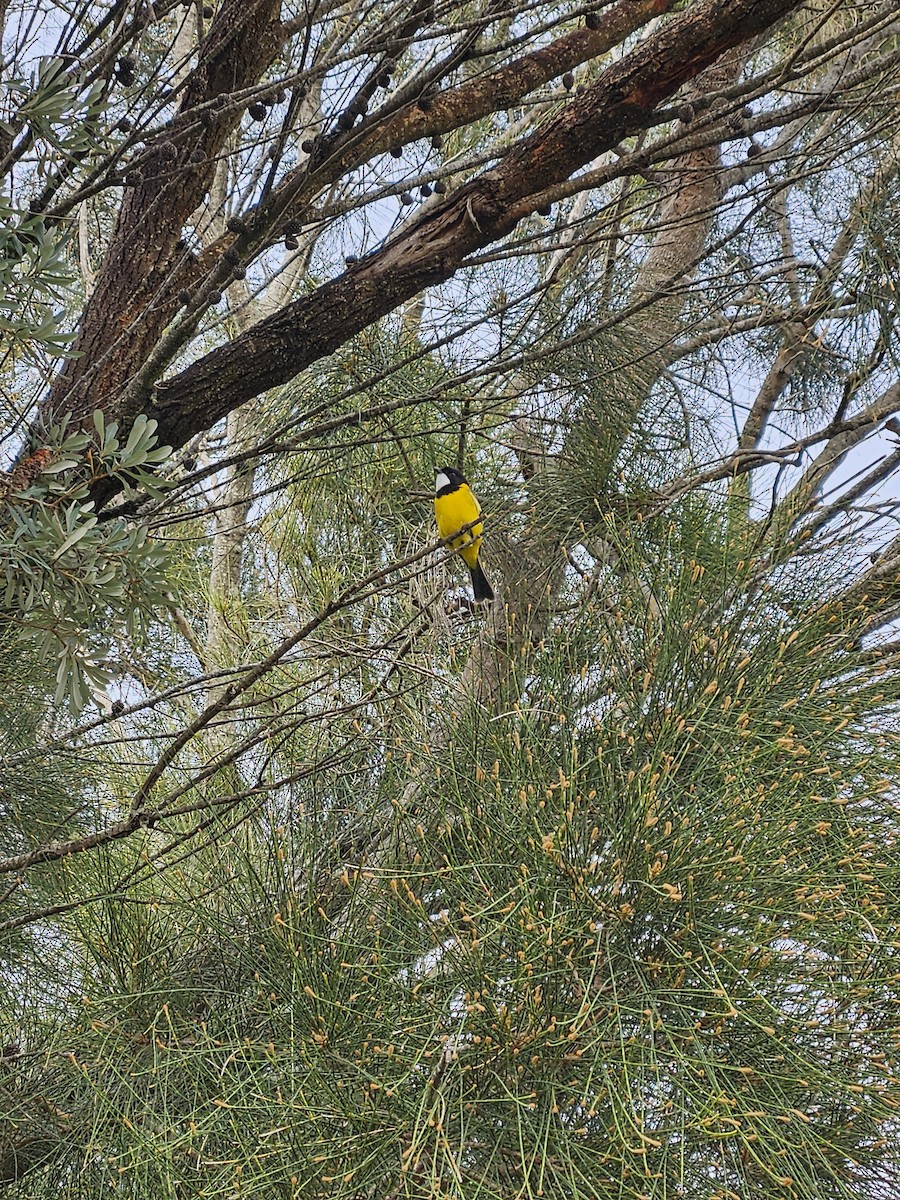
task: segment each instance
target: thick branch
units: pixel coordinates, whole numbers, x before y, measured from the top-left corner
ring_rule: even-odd
[[[387,246],[227,345],[217,348],[174,378],[159,384],[147,410],[159,421],[162,440],[178,446],[240,404],[289,379],[422,290],[451,278],[472,252],[507,235],[534,206],[529,200],[535,193],[566,178],[648,121],[656,106],[728,50],[759,33],[796,7],[797,0],[711,0],[678,17],[613,67],[547,125],[512,149],[499,164],[421,216]]]
[[[175,309],[180,261],[187,261],[180,241],[184,224],[204,198],[227,137],[242,115],[239,110],[227,108],[220,113],[206,109],[202,122],[192,116],[197,107],[255,82],[277,52],[279,41],[278,0],[224,0],[199,51],[198,62],[187,83],[177,118],[146,148],[140,170],[128,178],[111,244],[85,311],[73,356],[54,385],[47,407],[52,414],[69,410],[82,418],[116,392],[146,358]]]

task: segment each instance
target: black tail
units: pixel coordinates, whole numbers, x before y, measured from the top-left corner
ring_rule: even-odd
[[[475,603],[486,602],[494,600],[494,592],[480,565],[477,563],[470,570]]]

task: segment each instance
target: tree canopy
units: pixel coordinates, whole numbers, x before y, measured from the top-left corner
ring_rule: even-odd
[[[595,5],[444,0],[220,0],[216,3],[0,0],[0,358],[2,613],[0,628],[0,1186],[27,1200],[53,1196],[631,1200],[889,1197],[899,1185],[897,744],[900,590],[897,300],[900,20],[893,0],[623,0]],[[473,605],[462,564],[434,532],[431,481],[444,463],[464,470],[481,500],[494,604]]]

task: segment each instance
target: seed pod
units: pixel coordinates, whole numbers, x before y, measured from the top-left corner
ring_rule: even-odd
[[[134,82],[135,74],[135,65],[134,60],[128,57],[121,57],[116,61],[114,72],[119,81],[125,86],[129,86]]]
[[[420,194],[423,199],[428,198],[432,193],[432,189],[430,185],[426,184],[420,188]]]
[[[261,103],[257,102],[250,105],[247,111],[252,120],[259,122],[265,118],[267,112],[266,107]]]
[[[292,237],[286,237],[284,240],[284,246],[285,250],[292,251],[298,249],[299,244],[296,238]]]
[[[439,150],[444,145],[444,140],[442,136],[438,134],[431,136],[431,142],[430,142],[432,149]]]
[[[393,146],[389,152],[391,156],[398,159],[402,157],[403,151],[402,146]]]
[[[446,192],[447,188],[445,181],[441,180],[437,180],[433,185],[433,190],[435,194],[443,195]]]
[[[301,142],[301,150],[308,155],[312,154],[315,148],[315,141],[310,139],[306,139]]]
[[[574,74],[571,72],[567,72],[563,74],[561,81],[564,87],[569,91],[574,85]]]
[[[403,191],[399,197],[401,205],[407,206],[413,204],[413,197],[411,193],[407,191]]]
[[[355,122],[355,114],[348,110],[341,113],[337,122],[338,128],[343,131],[349,131],[353,126]]]
[[[600,19],[598,13],[590,12],[585,15],[585,25],[587,29],[594,30],[600,26]]]

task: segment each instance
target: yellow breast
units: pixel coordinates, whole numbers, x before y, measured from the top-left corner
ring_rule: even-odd
[[[435,512],[438,531],[442,538],[450,537],[454,533],[476,520],[480,513],[480,507],[477,500],[467,485],[463,484],[454,491],[435,498]],[[471,528],[449,543],[452,548],[460,553],[467,565],[471,567],[476,564],[481,543],[482,523],[478,520]]]

